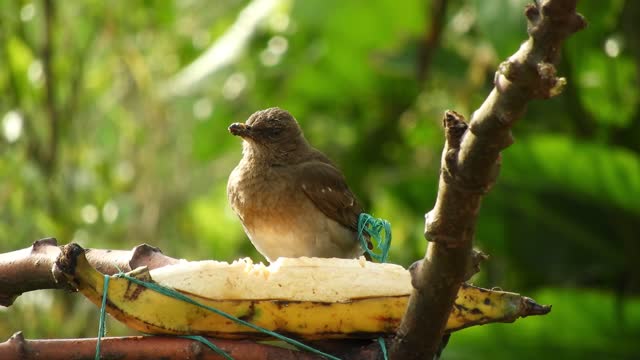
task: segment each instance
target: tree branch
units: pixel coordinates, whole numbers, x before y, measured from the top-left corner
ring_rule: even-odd
[[[117,337],[103,338],[101,342],[101,359],[183,359],[218,360],[223,358],[205,345],[196,341],[179,337],[161,336],[132,336],[128,337]],[[93,359],[96,352],[96,338],[40,340],[26,340],[19,331],[8,340],[0,344],[0,359],[42,359],[55,360],[78,359]],[[324,359],[317,355],[258,343],[250,341],[214,339],[207,339],[237,360],[250,359],[317,360]]]
[[[414,290],[410,299],[408,309],[390,349],[391,359],[432,359],[438,348],[443,331],[458,289],[463,282],[470,258],[476,223],[482,197],[492,186],[496,180],[500,164],[500,152],[513,142],[510,129],[518,118],[525,112],[526,104],[533,99],[550,97],[559,94],[566,80],[556,77],[554,64],[558,59],[562,43],[571,34],[585,27],[587,22],[575,10],[577,0],[542,0],[526,7],[525,14],[528,20],[529,38],[514,55],[500,65],[495,78],[495,87],[480,108],[473,113],[469,127],[462,116],[452,111],[446,111],[444,119],[446,142],[443,152],[438,195],[434,208],[426,215],[425,236],[430,242],[425,258],[412,266]]]
[[[592,116],[582,103],[579,97],[579,92],[578,88],[574,82],[568,82],[564,92],[564,98],[565,108],[568,115],[574,124],[574,132],[577,138],[582,139],[588,139],[593,137],[596,129],[595,122]],[[575,72],[567,51],[565,50],[563,54],[559,69],[564,73],[566,77],[572,79]]]
[[[18,296],[26,292],[41,289],[66,289],[65,283],[57,282],[51,270],[60,252],[56,239],[52,238],[35,241],[31,247],[7,253],[0,254],[0,306],[10,306]],[[176,263],[180,260],[166,256],[157,248],[144,244],[135,247],[131,251],[117,250],[89,249],[86,254],[89,263],[100,272],[107,274],[114,274],[118,272],[118,268],[126,272],[143,265],[153,269]]]

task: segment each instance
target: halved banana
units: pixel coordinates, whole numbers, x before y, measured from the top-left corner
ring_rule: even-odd
[[[153,281],[176,290],[205,305],[212,307],[269,330],[308,339],[345,338],[370,338],[395,332],[406,310],[411,288],[410,273],[399,265],[373,263],[360,259],[349,260],[343,259],[301,258],[297,259],[280,259],[268,267],[243,259],[230,264],[212,261],[184,262],[150,271],[140,267],[129,274],[144,281]],[[265,336],[252,329],[192,304],[164,295],[120,277],[112,276],[108,284],[107,301],[107,312],[133,329],[152,334],[193,334],[230,338],[250,337],[255,338]],[[511,322],[520,317],[547,313],[550,307],[540,306],[530,299],[514,293],[484,289],[465,284],[461,287],[447,325],[448,332],[471,326],[493,322]],[[76,244],[66,245],[55,265],[71,284],[97,305],[101,304],[104,275],[93,269],[86,260],[83,249]]]

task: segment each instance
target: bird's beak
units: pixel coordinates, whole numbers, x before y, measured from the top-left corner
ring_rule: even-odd
[[[229,132],[233,135],[236,136],[245,137],[249,135],[251,128],[251,126],[243,123],[232,123],[228,128]]]

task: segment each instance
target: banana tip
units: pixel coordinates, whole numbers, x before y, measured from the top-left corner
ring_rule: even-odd
[[[539,304],[534,300],[528,297],[524,297],[523,301],[525,306],[525,316],[538,315],[543,315],[547,314],[551,311],[552,305],[543,305]]]

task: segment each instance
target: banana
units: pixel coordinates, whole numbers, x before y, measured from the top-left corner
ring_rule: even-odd
[[[351,338],[370,338],[395,332],[405,312],[411,290],[410,273],[399,265],[370,263],[364,260],[301,258],[297,259],[280,259],[268,267],[244,259],[230,264],[216,261],[184,262],[154,270],[150,272],[145,267],[134,270],[129,275],[145,281],[153,281],[176,290],[205,305],[215,308],[269,330],[306,339]],[[159,293],[118,276],[112,276],[108,284],[107,301],[107,313],[132,328],[149,334],[203,335],[226,338],[259,338],[265,335],[197,306]],[[515,293],[484,289],[465,284],[460,289],[446,328],[450,331],[492,322],[511,322],[520,317],[547,313],[550,309]],[[55,271],[97,306],[101,306],[104,275],[93,269],[87,261],[82,248],[75,244],[65,246],[55,265]]]

